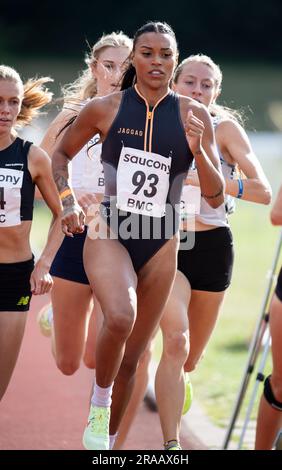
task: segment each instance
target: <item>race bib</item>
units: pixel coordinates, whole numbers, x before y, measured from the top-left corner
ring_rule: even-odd
[[[101,161],[101,148],[102,146],[99,142],[92,146],[92,143],[99,141],[99,136],[95,136],[80,150],[71,162],[70,169],[70,174],[72,185],[75,190],[79,190],[86,193],[104,193],[104,173]]]
[[[94,193],[100,193],[104,194],[105,183],[104,180],[104,173],[103,166],[101,162],[101,158],[102,144],[100,143],[90,146],[95,142],[95,138],[87,144],[88,151],[86,151],[83,177],[84,185],[85,189],[90,190]]]
[[[171,157],[166,158],[158,154],[127,147],[123,147],[120,156],[117,172],[117,208],[126,211],[154,217],[161,217],[165,215],[165,208],[169,186],[169,181],[171,162]]]
[[[0,227],[6,227],[18,225],[21,223],[20,213],[21,201],[21,190],[23,182],[23,171],[3,168],[1,168],[0,171]]]
[[[181,217],[182,219],[186,219],[200,213],[201,197],[201,192],[200,188],[195,186],[189,185],[184,185],[181,197]]]

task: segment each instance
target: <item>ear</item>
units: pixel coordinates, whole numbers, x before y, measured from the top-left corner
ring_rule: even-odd
[[[91,72],[91,73],[94,79],[95,77],[96,79],[96,62],[97,61],[93,62],[89,65]]]

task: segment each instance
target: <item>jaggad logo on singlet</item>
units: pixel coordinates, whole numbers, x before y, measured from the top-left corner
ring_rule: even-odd
[[[4,227],[19,225],[21,222],[20,214],[21,200],[21,190],[23,182],[23,171],[5,168],[0,168],[0,227]]]
[[[117,172],[117,207],[122,210],[148,216],[161,217],[165,215],[165,208],[169,186],[169,180],[171,164],[171,157],[166,158],[158,154],[127,147],[123,147],[120,156]]]

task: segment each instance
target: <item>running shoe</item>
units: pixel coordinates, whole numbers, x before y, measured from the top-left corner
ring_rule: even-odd
[[[178,450],[182,450],[182,448],[178,440],[170,440],[164,443],[164,449],[165,451]]]
[[[50,337],[52,332],[53,316],[52,304],[48,304],[47,306],[45,305],[39,312],[37,318],[37,322],[39,326],[41,332],[44,336],[49,337]]]
[[[184,377],[185,385],[185,398],[182,413],[182,415],[186,414],[189,410],[191,406],[193,398],[193,389],[192,385],[190,381],[190,378],[188,373],[185,373],[185,379]]]
[[[91,450],[109,450],[109,433],[110,411],[110,407],[100,407],[91,405],[89,414],[87,427],[85,428],[83,438],[83,444],[86,449]]]

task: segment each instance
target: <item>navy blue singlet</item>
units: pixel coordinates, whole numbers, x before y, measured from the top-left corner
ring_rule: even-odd
[[[103,144],[101,157],[104,169],[105,181],[105,198],[101,205],[101,214],[117,235],[119,241],[129,252],[136,273],[179,229],[179,213],[174,206],[179,205],[183,183],[193,159],[192,153],[188,145],[183,124],[181,120],[178,95],[171,91],[160,100],[154,107],[150,107],[137,89],[132,87],[124,91],[118,112]],[[138,164],[136,173],[132,172],[133,199],[129,198],[128,211],[117,209],[117,181],[119,160],[123,147],[130,148],[133,152],[122,157],[131,165]],[[165,203],[166,209],[163,216],[156,217],[138,213],[138,208],[150,207],[150,196],[155,196],[156,192],[161,189],[162,181],[156,174],[155,168],[161,168],[168,181],[168,190]],[[154,160],[154,156],[147,153],[143,154],[141,159],[137,151],[134,156],[134,149],[160,155],[162,163]],[[128,223],[128,236],[121,235],[120,231],[121,225]],[[137,197],[143,193],[148,196],[148,204]],[[150,232],[148,237],[148,227],[150,227]],[[169,166],[164,163],[170,161]],[[143,235],[146,227],[146,236]],[[146,167],[147,172],[142,171]]]

